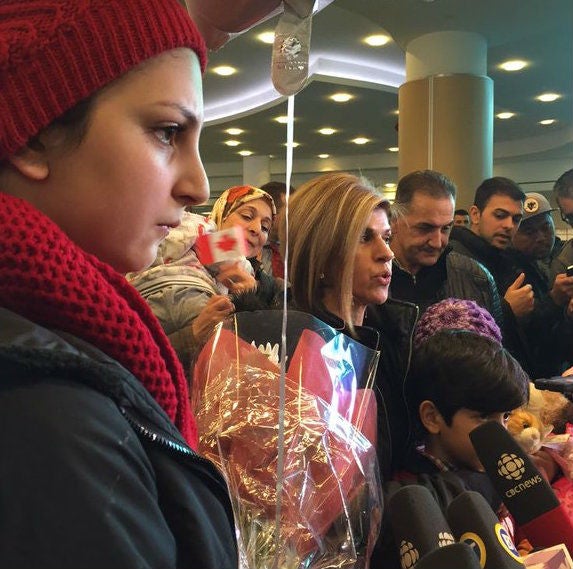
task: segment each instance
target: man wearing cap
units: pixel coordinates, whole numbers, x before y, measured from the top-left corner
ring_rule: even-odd
[[[573,346],[572,325],[566,311],[573,294],[573,278],[563,273],[557,275],[553,282],[549,274],[548,264],[555,247],[555,228],[551,212],[556,210],[541,193],[532,192],[526,194],[523,219],[507,253],[521,272],[525,273],[525,281],[532,286],[535,299],[535,306],[526,327],[527,334],[536,354],[538,375],[558,375],[567,367],[573,356]]]
[[[568,306],[567,283],[560,278],[552,290],[548,282],[533,277],[541,274],[532,270],[535,259],[530,259],[512,248],[512,243],[521,228],[522,219],[535,217],[536,213],[544,209],[541,221],[550,214],[551,208],[548,202],[544,203],[533,195],[529,199],[516,182],[504,177],[493,177],[483,181],[477,189],[474,198],[474,203],[470,209],[471,225],[469,230],[462,227],[453,228],[450,239],[454,250],[478,260],[487,267],[492,274],[503,298],[504,320],[503,335],[506,346],[531,376],[559,375],[564,352],[559,346],[569,334],[570,323],[563,310]],[[551,251],[553,240],[545,246],[544,255]],[[522,235],[530,227],[526,223]]]
[[[549,271],[549,263],[551,259],[562,247],[563,243],[556,243],[555,225],[551,213],[557,209],[552,208],[548,200],[540,193],[532,192],[526,194],[524,205],[524,216],[518,230],[513,238],[511,251],[515,252],[515,258],[518,264],[524,266],[527,282],[531,282],[534,290],[541,288],[534,283],[543,282],[542,288],[551,288],[553,282],[550,278]]]

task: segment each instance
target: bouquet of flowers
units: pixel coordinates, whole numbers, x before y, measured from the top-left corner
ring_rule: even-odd
[[[376,452],[376,402],[372,386],[379,354],[307,314],[289,311],[285,339],[281,342],[282,311],[241,312],[221,325],[199,356],[194,372],[193,401],[201,435],[200,451],[219,466],[227,480],[232,498],[239,540],[242,567],[250,569],[293,568],[317,569],[367,567],[370,554],[378,535],[382,514],[382,503]],[[280,345],[286,348],[281,356],[283,373],[279,364]]]

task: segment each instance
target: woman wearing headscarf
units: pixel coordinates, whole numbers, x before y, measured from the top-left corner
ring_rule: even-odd
[[[257,256],[267,240],[275,215],[275,206],[269,194],[252,186],[237,186],[228,189],[217,199],[209,219],[187,211],[180,226],[169,235],[161,245],[153,265],[143,272],[127,275],[129,279],[147,301],[166,332],[189,378],[192,374],[192,367],[198,353],[211,335],[217,325],[235,311],[237,305],[241,306],[247,303],[249,307],[262,308],[270,306],[276,298],[278,289],[274,279],[262,271]],[[238,226],[244,230],[246,259],[203,265],[199,259],[196,244],[198,236]]]

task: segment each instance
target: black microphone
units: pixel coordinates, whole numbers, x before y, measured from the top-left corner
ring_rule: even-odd
[[[404,569],[412,567],[422,558],[436,549],[455,543],[452,531],[448,525],[442,512],[429,490],[419,485],[408,485],[401,488],[389,497],[388,509],[395,540],[400,552],[401,565]]]
[[[482,569],[479,560],[470,546],[464,543],[456,543],[439,548],[426,555],[416,564],[415,569]],[[409,569],[403,565],[403,569]]]
[[[470,432],[470,437],[479,458],[492,483],[515,520],[534,547],[548,547],[562,543],[573,553],[573,526],[555,494],[526,453],[506,429],[496,422],[488,422]]]
[[[480,566],[486,569],[523,569],[523,563],[517,550],[511,538],[488,503],[482,495],[473,491],[466,491],[457,496],[448,506],[446,518],[457,540],[470,546],[479,560]]]

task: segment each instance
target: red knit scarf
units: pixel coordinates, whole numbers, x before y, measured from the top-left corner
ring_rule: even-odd
[[[90,343],[120,363],[137,377],[175,424],[191,446],[196,449],[197,438],[196,425],[190,409],[186,381],[182,367],[160,325],[148,306],[138,293],[120,274],[80,248],[52,221],[24,200],[0,193],[0,305],[17,313],[42,326],[67,332]]]

